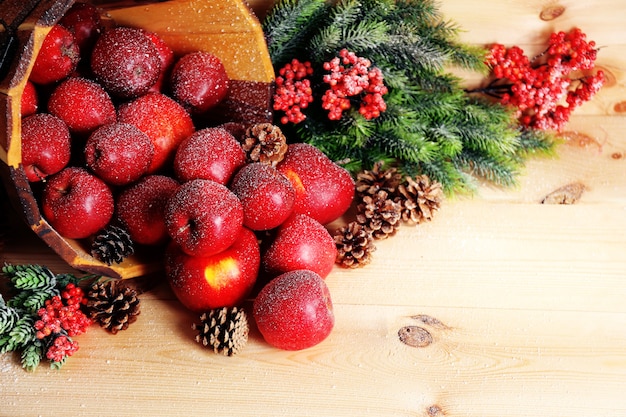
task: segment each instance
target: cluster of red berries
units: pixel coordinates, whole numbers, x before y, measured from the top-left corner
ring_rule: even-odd
[[[370,60],[360,57],[346,49],[342,49],[337,57],[323,64],[323,69],[331,72],[323,76],[323,81],[331,86],[322,97],[322,108],[329,111],[328,118],[332,120],[339,120],[345,110],[351,109],[353,98],[360,99],[359,113],[367,119],[374,119],[387,109],[383,96],[389,91],[384,84],[382,70],[373,66]],[[276,79],[276,91],[273,98],[273,109],[285,112],[280,123],[285,124],[290,122],[296,124],[304,120],[307,116],[301,111],[309,106],[314,100],[310,77],[314,73],[310,62],[304,62],[294,59],[281,68]]]
[[[384,84],[382,72],[379,68],[371,67],[371,61],[343,48],[337,57],[323,64],[323,69],[331,72],[323,77],[323,81],[330,85],[330,89],[326,91],[322,98],[322,107],[330,112],[328,116],[330,120],[339,120],[343,112],[351,107],[350,97],[361,97],[359,112],[367,119],[377,118],[386,108],[386,104],[382,97],[388,90]]]
[[[70,338],[79,335],[85,332],[91,323],[91,320],[82,312],[81,307],[84,303],[85,298],[83,290],[70,282],[61,293],[61,295],[54,296],[45,302],[45,307],[40,308],[37,313],[40,319],[35,322],[36,336],[39,340],[46,339],[51,340],[46,353],[46,357],[51,360],[59,362],[63,360],[66,356],[70,356],[79,348],[77,343]]]
[[[308,61],[303,63],[296,59],[294,59],[279,70],[279,76],[276,77],[276,89],[273,102],[273,106],[274,110],[284,111],[285,115],[281,119],[281,124],[286,124],[290,122],[296,124],[304,120],[307,117],[302,113],[302,109],[307,108],[309,103],[313,102],[313,98],[310,79],[306,78],[313,74],[312,64]]]
[[[500,44],[492,45],[486,63],[491,67],[494,80],[482,91],[499,98],[502,104],[511,105],[517,108],[517,117],[523,126],[544,130],[561,130],[576,107],[591,99],[604,84],[604,73],[600,70],[592,73],[597,55],[597,49],[593,41],[587,42],[586,35],[577,27],[568,33],[562,32],[553,33],[550,37],[547,49],[541,54],[530,60],[518,46],[507,48]],[[572,72],[586,71],[589,75],[572,78]]]

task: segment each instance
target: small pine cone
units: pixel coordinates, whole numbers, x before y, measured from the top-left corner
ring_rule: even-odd
[[[361,203],[357,205],[357,210],[356,221],[360,224],[364,226],[365,230],[371,233],[374,239],[384,239],[395,234],[400,226],[401,214],[401,205],[390,198],[388,192],[381,190],[371,196],[367,195],[362,197]]]
[[[337,254],[336,263],[345,268],[355,268],[362,267],[370,263],[372,254],[376,249],[372,236],[368,230],[362,225],[357,222],[350,222],[349,224],[339,229],[334,236],[334,240],[337,248]]]
[[[420,175],[414,179],[410,177],[406,177],[406,182],[398,186],[395,201],[401,205],[401,210],[402,220],[407,223],[414,224],[418,224],[424,221],[431,221],[435,211],[439,210],[443,197],[442,185],[438,182],[432,182],[428,176],[424,175]]]
[[[231,356],[240,352],[247,343],[249,331],[249,326],[247,316],[243,310],[236,307],[230,308],[225,307],[220,309],[214,309],[201,315],[199,324],[193,323],[192,328],[198,331],[195,340],[205,346],[213,349],[214,353],[223,353],[224,355]]]
[[[109,265],[116,263],[120,263],[128,256],[134,253],[134,244],[128,232],[121,227],[114,225],[110,225],[97,233],[92,243],[91,252],[93,257]]]
[[[113,334],[117,334],[121,330],[126,330],[130,324],[134,323],[140,313],[140,302],[137,291],[124,285],[118,285],[116,280],[101,282],[97,282],[92,285],[87,292],[85,308],[88,316],[95,322]]]
[[[395,192],[397,187],[401,182],[401,175],[396,168],[391,168],[382,170],[383,162],[379,162],[374,165],[373,170],[365,170],[358,173],[355,182],[355,189],[358,194],[362,196],[370,195],[374,195],[381,190],[385,191],[392,196]]]
[[[283,159],[288,147],[285,136],[279,127],[270,123],[258,123],[248,128],[241,140],[242,148],[246,153],[248,162],[261,162],[272,166],[276,166]]]

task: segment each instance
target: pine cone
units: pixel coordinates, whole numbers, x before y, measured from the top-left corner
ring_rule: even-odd
[[[443,197],[442,185],[438,182],[432,182],[428,176],[424,175],[420,175],[414,179],[410,177],[406,177],[406,183],[399,185],[396,195],[395,201],[401,205],[401,215],[403,221],[412,224],[419,224],[425,220],[431,221],[435,211],[439,210]]]
[[[140,301],[138,297],[137,291],[124,285],[120,285],[114,280],[104,282],[96,283],[91,286],[86,295],[87,302],[85,307],[88,316],[95,322],[113,334],[116,334],[118,331],[127,329],[129,325],[136,321],[137,317],[140,313]]]
[[[288,147],[285,136],[279,127],[270,123],[258,123],[248,128],[241,141],[242,147],[246,153],[248,162],[261,162],[272,166],[276,166],[283,159]]]
[[[334,240],[337,248],[337,256],[336,263],[345,268],[356,268],[364,266],[370,263],[372,254],[376,249],[372,235],[366,230],[364,226],[356,222],[350,222],[349,224],[339,229],[334,236]]]
[[[249,327],[247,316],[243,310],[236,307],[230,308],[225,307],[220,309],[214,309],[201,315],[199,324],[193,323],[192,328],[199,331],[195,338],[196,341],[207,347],[212,347],[215,353],[222,353],[228,356],[239,353],[246,344],[248,339]]]
[[[392,168],[381,170],[384,162],[379,162],[374,165],[373,170],[365,170],[358,173],[356,178],[355,189],[358,194],[362,196],[370,195],[374,195],[381,190],[386,191],[388,194],[393,195],[401,181],[401,175],[396,168]]]
[[[357,205],[357,210],[356,221],[360,224],[370,233],[374,239],[384,239],[395,234],[400,226],[401,214],[401,205],[393,200],[386,191],[382,190],[371,196],[367,195],[362,197],[361,203]]]
[[[93,257],[109,265],[116,263],[120,263],[128,256],[134,253],[134,244],[128,232],[124,229],[115,225],[109,225],[98,233],[93,240],[91,251]]]

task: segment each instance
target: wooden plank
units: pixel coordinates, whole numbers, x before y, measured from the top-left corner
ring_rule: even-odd
[[[96,329],[80,337],[81,348],[60,372],[40,368],[31,375],[16,368],[9,356],[0,357],[0,376],[4,415],[21,416],[65,414],[99,416],[163,415],[200,416],[212,415],[261,416],[481,416],[613,416],[626,414],[626,399],[622,396],[626,370],[626,335],[618,330],[626,323],[624,314],[531,311],[508,309],[483,309],[337,305],[337,326],[331,337],[314,349],[298,352],[285,352],[269,348],[261,342],[255,329],[245,352],[231,359],[207,352],[192,340],[192,333],[187,324],[193,317],[181,311],[177,303],[152,300],[144,302],[141,319],[127,331],[114,336],[108,336]],[[426,348],[413,348],[400,343],[397,334],[399,329],[408,325],[420,325],[433,334],[434,342]],[[417,314],[426,314],[441,321],[445,327],[430,326],[410,317]],[[57,398],[53,401],[41,401],[42,398]]]

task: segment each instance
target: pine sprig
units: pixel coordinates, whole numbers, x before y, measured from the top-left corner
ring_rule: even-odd
[[[35,264],[23,265],[4,264],[0,272],[8,279],[9,291],[13,296],[6,301],[0,294],[0,353],[20,352],[22,366],[29,371],[34,370],[45,356],[45,352],[54,339],[54,335],[42,339],[38,338],[35,324],[40,318],[38,312],[45,306],[47,301],[60,294],[70,283],[76,285],[82,280],[94,278],[90,275],[80,279],[72,274],[55,274],[44,266]],[[65,361],[65,356],[62,361],[50,361],[53,369],[60,367]]]
[[[464,91],[461,80],[447,71],[452,65],[486,74],[488,69],[484,62],[487,51],[483,48],[465,45],[459,41],[460,30],[457,25],[444,19],[434,0],[341,0],[323,5],[313,0],[278,0],[263,26],[269,40],[270,55],[277,71],[293,58],[312,62],[315,72],[311,78],[313,96],[321,97],[328,86],[321,80],[324,73],[322,64],[329,61],[345,48],[359,56],[367,58],[382,72],[388,92],[384,97],[386,109],[380,116],[367,121],[358,111],[344,111],[339,121],[331,122],[319,103],[312,103],[305,111],[306,119],[297,125],[287,125],[282,129],[291,140],[310,143],[354,173],[371,167],[381,159],[408,175],[424,174],[441,183],[448,193],[462,193],[475,191],[478,177],[506,187],[515,183],[525,160],[531,154],[549,152],[553,147],[552,138],[547,135],[521,130],[512,115],[500,104],[477,100]]]

